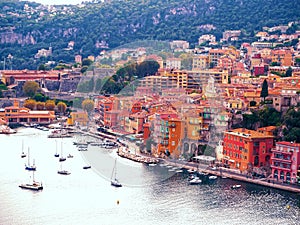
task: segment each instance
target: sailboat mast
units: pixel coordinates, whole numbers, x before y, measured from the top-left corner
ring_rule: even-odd
[[[61,142],[61,158],[63,155],[63,142]]]
[[[30,164],[30,150],[28,146],[28,167]]]
[[[117,169],[116,166],[116,159],[115,162],[115,169],[114,167],[115,173],[115,180],[116,178]]]
[[[35,182],[34,171],[33,169],[33,184]]]

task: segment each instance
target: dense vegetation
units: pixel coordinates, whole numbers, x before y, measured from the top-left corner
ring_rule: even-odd
[[[14,57],[7,65],[13,64],[13,68],[18,69],[26,68],[31,69],[36,69],[38,65],[49,60],[69,62],[74,62],[74,54],[82,54],[84,58],[90,55],[98,55],[100,51],[108,46],[110,49],[128,43],[139,40],[188,40],[192,46],[196,45],[198,38],[201,34],[210,33],[220,38],[224,30],[241,29],[244,40],[253,40],[253,34],[264,26],[270,26],[286,24],[290,21],[298,21],[300,14],[300,5],[297,0],[284,1],[276,0],[254,0],[250,1],[240,0],[146,0],[113,0],[109,2],[87,3],[84,7],[72,6],[58,6],[51,10],[36,3],[13,0],[1,0],[0,5],[0,21],[1,25],[0,38],[0,56],[2,60],[10,54]],[[48,49],[50,45],[54,51],[51,57],[33,58],[40,48]],[[74,47],[67,49],[69,40],[75,42]],[[26,3],[30,8],[23,9]],[[292,32],[293,27],[287,32]]]
[[[159,65],[156,61],[150,60],[146,60],[139,64],[133,62],[126,65],[117,70],[116,74],[110,77],[106,77],[102,79],[94,79],[94,77],[88,80],[79,83],[77,90],[78,92],[102,94],[118,94],[122,89],[123,93],[131,89],[130,94],[133,89],[132,85],[136,86],[138,81],[135,82],[136,79],[141,79],[146,76],[150,75],[154,75],[159,69]]]

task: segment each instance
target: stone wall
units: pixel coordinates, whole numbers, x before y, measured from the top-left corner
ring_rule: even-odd
[[[80,81],[80,77],[76,78],[66,79],[63,79],[61,82],[60,86],[59,91],[64,92],[76,92],[78,84]]]
[[[60,87],[60,81],[45,80],[44,82],[45,86],[45,88],[46,88],[50,91],[58,91]]]

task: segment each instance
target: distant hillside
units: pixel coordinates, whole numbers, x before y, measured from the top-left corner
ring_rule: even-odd
[[[271,26],[285,24],[291,21],[300,21],[300,7],[299,0],[291,0],[287,1],[277,0],[183,0],[112,0],[105,3],[87,3],[83,6],[66,6],[46,7],[36,3],[20,1],[2,0],[0,4],[0,54],[1,60],[9,54],[13,54],[14,67],[24,68],[48,60],[63,60],[69,62],[74,61],[74,55],[80,53],[85,57],[91,54],[96,55],[105,47],[112,48],[138,40],[174,40],[179,39],[189,41],[192,45],[196,45],[199,35],[207,33],[211,33],[220,38],[224,30],[233,29],[241,29],[243,38],[252,40],[254,32],[261,30],[263,26]],[[33,59],[38,49],[44,48],[48,49],[51,44],[53,51],[53,56],[42,59]],[[73,48],[67,48],[70,41],[75,43]]]

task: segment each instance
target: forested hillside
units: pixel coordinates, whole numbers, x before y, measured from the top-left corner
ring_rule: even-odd
[[[104,3],[100,2],[88,3],[81,6],[64,6],[46,7],[36,3],[13,0],[1,0],[0,5],[0,52],[1,60],[9,54],[13,55],[14,66],[20,68],[35,65],[42,59],[33,59],[38,49],[52,47],[54,53],[46,60],[62,61],[73,62],[75,54],[82,54],[84,58],[89,55],[98,55],[102,49],[108,47],[109,49],[138,40],[188,40],[193,47],[201,34],[210,33],[220,38],[224,30],[233,29],[242,29],[242,38],[252,40],[255,32],[261,30],[263,26],[285,25],[291,21],[300,21],[300,5],[298,0],[283,1],[279,0],[183,0],[112,0]],[[67,49],[68,44],[71,40],[75,43],[73,49]]]

